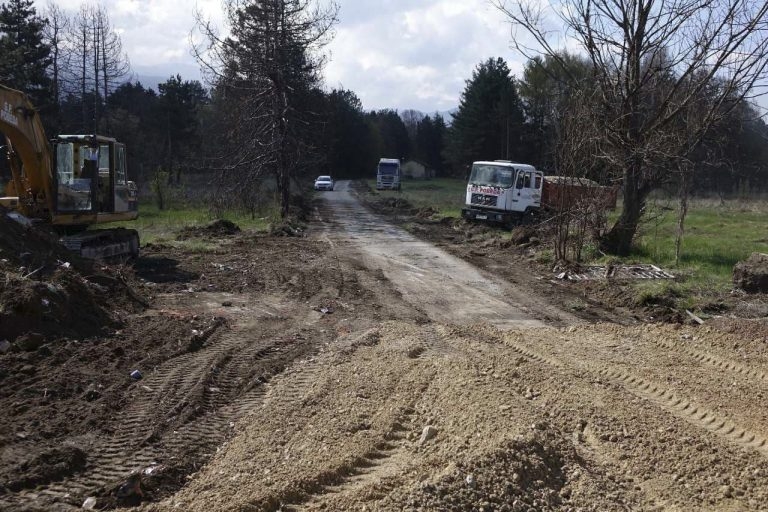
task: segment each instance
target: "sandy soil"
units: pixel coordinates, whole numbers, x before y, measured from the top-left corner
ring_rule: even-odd
[[[318,202],[307,238],[269,237],[250,233],[186,232],[179,236],[208,237],[220,246],[213,252],[190,253],[169,247],[148,247],[126,281],[147,306],[111,312],[112,327],[100,335],[46,337],[47,352],[14,350],[0,356],[3,417],[0,506],[4,510],[67,510],[94,496],[97,509],[139,505],[146,510],[480,510],[763,510],[768,496],[768,415],[762,406],[768,387],[768,329],[762,320],[717,319],[700,327],[643,323],[591,301],[578,313],[566,307],[574,295],[525,268],[484,270],[410,235],[363,209],[343,184]],[[47,396],[57,378],[79,389]],[[132,382],[127,373],[141,368],[144,379]]]

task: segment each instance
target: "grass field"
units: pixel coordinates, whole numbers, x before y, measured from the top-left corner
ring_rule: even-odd
[[[466,189],[466,181],[446,178],[426,180],[413,180],[403,181],[401,192],[385,190],[375,192],[382,196],[400,197],[408,201],[417,208],[432,207],[437,208],[442,216],[460,217],[461,209],[464,204]],[[370,188],[375,191],[376,185],[376,179],[366,181]]]
[[[756,200],[732,200],[722,203],[718,200],[693,199],[686,220],[679,269],[685,272],[697,275],[699,279],[707,277],[715,283],[730,283],[733,266],[739,261],[746,259],[753,252],[768,252],[768,203]],[[674,265],[674,247],[677,211],[667,210],[663,215],[644,226],[638,241],[636,256],[643,260],[670,267]]]
[[[233,222],[243,229],[266,230],[271,219],[265,217],[253,218],[249,215],[241,212],[233,211],[226,212],[219,216],[212,215],[208,209],[202,205],[198,207],[173,205],[161,211],[152,200],[143,200],[140,206],[139,218],[134,221],[120,222],[98,227],[123,227],[135,229],[139,232],[142,245],[149,243],[176,243],[175,238],[177,232],[184,227],[203,226],[217,219],[225,219]]]

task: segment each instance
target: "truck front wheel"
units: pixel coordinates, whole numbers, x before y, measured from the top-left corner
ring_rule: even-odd
[[[528,207],[521,216],[519,220],[520,225],[532,225],[535,221],[535,212]]]

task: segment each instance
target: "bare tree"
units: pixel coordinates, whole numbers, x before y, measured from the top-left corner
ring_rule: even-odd
[[[59,106],[61,97],[61,68],[65,61],[66,45],[65,37],[69,27],[69,19],[65,12],[56,4],[51,1],[46,5],[45,16],[48,21],[44,28],[44,35],[46,42],[51,47],[51,56],[50,73],[52,80],[52,91],[55,105]]]
[[[669,174],[664,164],[690,153],[708,132],[742,101],[749,100],[761,93],[768,63],[768,3],[749,0],[552,0],[549,5],[536,1],[489,0],[513,22],[512,44],[527,57],[539,52],[557,61],[566,38],[575,41],[590,60],[598,94],[589,113],[595,133],[606,140],[602,151],[594,156],[609,164],[621,178],[623,187],[623,207],[621,215],[602,241],[603,249],[620,254],[628,253],[642,216],[647,197]],[[680,115],[707,94],[708,102],[696,132],[679,137]],[[551,30],[553,19],[564,25],[564,31]]]
[[[112,26],[107,13],[101,5],[94,9],[92,21],[94,28],[94,53],[96,57],[94,68],[94,76],[96,80],[95,89],[98,89],[98,79],[101,74],[101,93],[104,104],[103,117],[107,124],[105,128],[109,132],[108,97],[122,79],[129,75],[131,69],[127,54],[123,50],[121,38]]]
[[[606,222],[606,190],[587,177],[598,178],[601,171],[601,163],[590,156],[601,150],[602,139],[595,137],[589,125],[590,119],[585,113],[589,108],[594,92],[585,88],[581,90],[572,90],[567,96],[560,98],[556,117],[553,121],[557,142],[554,152],[556,169],[562,174],[554,204],[546,205],[554,210],[554,215],[546,221],[549,228],[553,231],[554,253],[557,261],[574,260],[580,263],[586,243],[595,239],[601,234]]]
[[[312,0],[228,0],[226,5],[231,36],[222,39],[210,23],[200,20],[199,28],[205,38],[205,45],[194,47],[199,60],[213,80],[217,93],[217,102],[227,114],[227,155],[224,167],[231,178],[232,192],[239,193],[256,190],[250,183],[261,181],[265,175],[275,176],[283,218],[288,214],[292,182],[309,165],[312,145],[306,130],[311,121],[310,97],[312,89],[318,85],[324,60],[320,52],[332,35],[331,30],[336,21],[338,9],[336,3],[320,4]]]
[[[127,77],[130,71],[130,65],[127,55],[123,50],[120,36],[111,25],[106,9],[100,5],[83,3],[77,13],[68,18],[58,7],[50,6],[51,12],[56,12],[63,33],[58,35],[58,69],[60,91],[68,93],[80,98],[82,102],[82,121],[83,129],[91,129],[95,132],[100,131],[102,119],[108,119],[107,110],[107,98],[123,78]],[[89,107],[87,100],[91,102]]]
[[[411,141],[415,141],[416,137],[418,124],[424,119],[425,115],[417,110],[408,109],[401,112],[400,116],[404,124],[409,137]]]

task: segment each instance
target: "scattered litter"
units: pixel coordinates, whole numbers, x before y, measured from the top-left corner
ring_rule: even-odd
[[[334,308],[330,307],[323,307],[318,310],[323,314],[333,314],[334,312]]]
[[[50,302],[49,300],[44,298],[44,299],[41,300],[42,305],[46,307],[48,307],[50,306]]]
[[[81,508],[88,510],[92,510],[96,508],[97,502],[97,498],[95,497],[88,497],[83,503]]]
[[[654,265],[620,265],[612,266],[585,266],[581,267],[577,270],[569,269],[556,273],[555,278],[561,280],[578,281],[604,279],[608,278],[617,279],[675,279],[674,275]]]
[[[694,321],[698,324],[701,325],[705,323],[704,320],[690,311],[689,310],[685,310],[686,314]]]
[[[154,464],[146,468],[141,473],[145,476],[149,476],[157,472],[162,469],[163,469],[163,466],[155,463],[152,463]]]
[[[67,262],[60,262],[60,264],[59,266],[65,269],[67,269],[71,268],[71,263]]]
[[[152,388],[148,387],[150,386],[142,385],[141,388],[146,391],[148,392],[152,392]]]
[[[0,353],[4,354],[8,352],[9,351],[11,347],[11,343],[7,340],[6,341],[5,339],[0,341]]]
[[[31,220],[25,216],[17,212],[10,212],[6,214],[8,218],[26,227],[32,227],[33,224]]]
[[[45,269],[45,265],[43,265],[38,268],[22,276],[25,279],[30,277],[41,271],[44,267]]]
[[[142,373],[139,370],[135,370],[130,373],[130,375],[131,379],[136,380],[141,380],[143,377]]]

